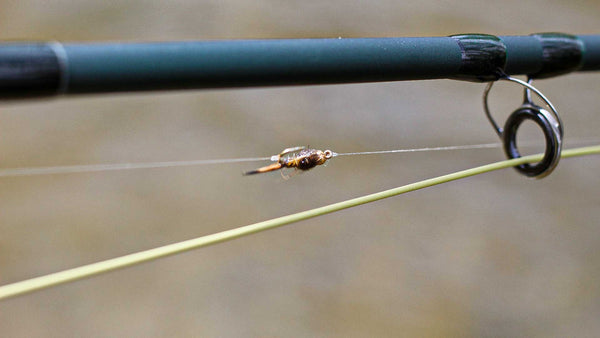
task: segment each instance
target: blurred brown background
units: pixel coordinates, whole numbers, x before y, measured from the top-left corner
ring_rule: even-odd
[[[3,337],[68,336],[413,336],[592,336],[600,330],[600,233],[599,156],[564,160],[552,176],[538,181],[524,178],[512,170],[496,172],[416,192],[195,251],[0,302],[0,331]],[[481,108],[482,85],[444,80],[435,81],[95,96],[0,104],[0,168],[269,156],[288,146],[306,145],[346,152],[494,142],[498,141]],[[250,163],[0,179],[0,284],[5,284],[312,208],[505,158],[500,148],[466,151],[335,158],[329,165],[283,181],[277,173],[244,178],[240,173],[263,163]],[[505,35],[555,31],[578,34],[598,34],[599,1],[291,1],[67,1],[17,0],[0,2],[0,38],[4,40],[125,41],[327,37],[444,36],[457,33],[476,32]],[[536,82],[560,110],[565,126],[567,148],[581,138],[595,137],[600,126],[597,90],[600,74],[579,74]],[[520,90],[505,84],[493,93],[492,104],[500,121],[520,103]]]

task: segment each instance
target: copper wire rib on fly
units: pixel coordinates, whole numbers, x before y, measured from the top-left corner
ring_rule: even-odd
[[[315,166],[324,164],[326,161],[334,156],[333,151],[329,150],[324,151],[315,149],[312,149],[302,146],[284,149],[280,154],[272,156],[271,160],[276,162],[276,163],[250,171],[244,173],[244,175],[250,175],[278,170],[284,168],[293,168],[305,171],[315,167]]]

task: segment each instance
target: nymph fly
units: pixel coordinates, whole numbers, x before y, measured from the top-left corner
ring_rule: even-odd
[[[325,150],[325,151],[314,149],[310,149],[301,145],[300,147],[287,148],[277,155],[272,156],[271,160],[277,162],[267,166],[263,167],[244,173],[244,175],[249,175],[273,171],[285,168],[293,168],[305,171],[315,167],[315,166],[324,164],[326,161],[334,156],[334,152],[330,150]]]

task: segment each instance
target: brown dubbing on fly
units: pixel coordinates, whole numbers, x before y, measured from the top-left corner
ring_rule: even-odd
[[[315,167],[315,166],[324,164],[327,160],[333,157],[334,153],[330,150],[325,150],[325,151],[314,149],[309,149],[303,146],[298,147],[288,148],[277,155],[272,156],[271,160],[276,161],[276,163],[250,171],[244,173],[244,175],[249,175],[273,171],[285,168],[294,168],[302,170],[308,170]]]

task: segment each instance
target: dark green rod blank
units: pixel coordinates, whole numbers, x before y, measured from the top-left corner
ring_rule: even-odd
[[[575,36],[555,33],[524,36],[497,37],[489,35],[464,35],[448,37],[414,38],[303,39],[144,43],[0,43],[0,98],[23,98],[49,95],[192,89],[348,83],[453,78],[474,81],[488,81],[496,79],[500,71],[512,75],[532,75],[539,78],[549,77],[575,71],[600,71],[600,35]]]

